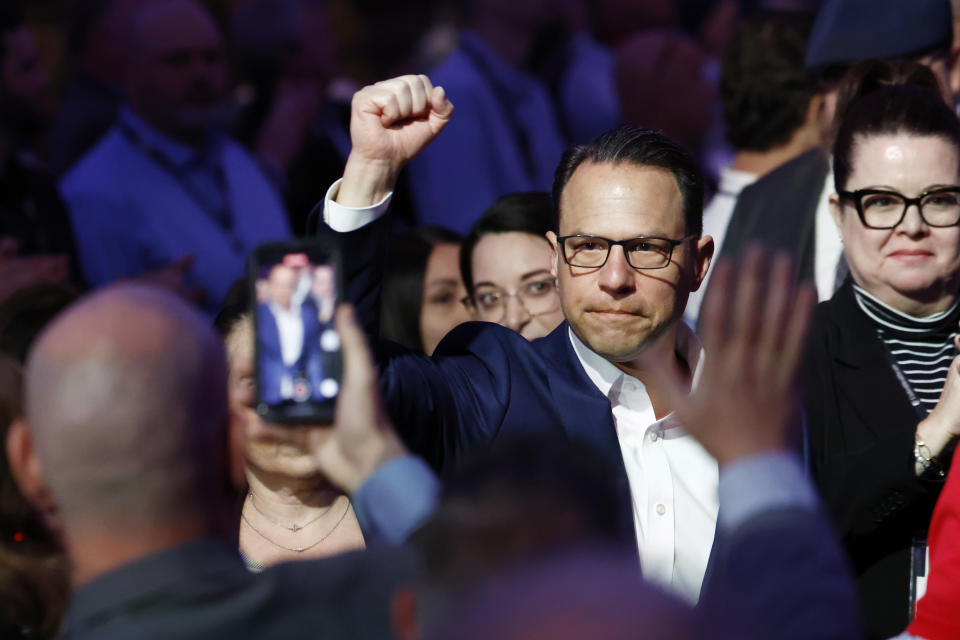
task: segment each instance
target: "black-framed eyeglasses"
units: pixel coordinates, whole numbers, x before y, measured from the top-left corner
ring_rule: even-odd
[[[644,270],[665,268],[670,264],[674,248],[690,239],[697,237],[697,234],[690,234],[678,240],[652,236],[644,236],[620,240],[613,240],[599,236],[585,235],[574,235],[557,237],[564,261],[572,267],[589,268],[599,268],[604,266],[613,246],[620,245],[629,265],[635,269]]]
[[[862,189],[854,191],[840,191],[837,196],[852,202],[863,225],[868,228],[877,229],[892,229],[899,225],[903,220],[909,207],[913,205],[917,206],[921,219],[930,227],[950,227],[960,224],[960,185],[929,190],[912,199],[894,191],[878,189]]]

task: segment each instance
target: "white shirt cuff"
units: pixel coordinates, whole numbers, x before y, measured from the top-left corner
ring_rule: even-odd
[[[347,232],[354,231],[372,222],[382,216],[387,210],[392,197],[392,192],[388,194],[378,203],[369,207],[348,207],[335,202],[342,181],[341,177],[331,185],[325,194],[323,218],[326,224],[332,229],[338,232]]]
[[[718,528],[726,532],[732,531],[751,518],[763,512],[781,508],[801,508],[813,511],[818,508],[818,498],[799,460],[795,455],[784,452],[779,452],[749,457],[721,469],[719,479],[719,501]]]

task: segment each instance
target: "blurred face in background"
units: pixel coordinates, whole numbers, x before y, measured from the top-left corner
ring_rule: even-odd
[[[420,318],[420,334],[425,354],[432,354],[439,342],[453,327],[471,319],[470,314],[460,301],[467,293],[461,278],[459,268],[459,245],[442,243],[435,246],[429,256],[424,275],[423,290]]]
[[[276,266],[270,272],[268,283],[268,291],[269,299],[276,304],[285,309],[289,309],[295,292],[297,288],[298,276],[295,270],[285,266]]]
[[[472,303],[476,319],[497,323],[516,331],[529,340],[546,336],[562,322],[563,316],[555,279],[551,272],[551,251],[549,242],[543,237],[524,232],[512,231],[484,235],[477,241],[471,256],[471,268],[474,281]]]
[[[0,72],[0,117],[4,126],[18,134],[28,137],[41,133],[49,126],[56,114],[56,100],[50,74],[40,55],[40,50],[32,33],[27,27],[23,26],[4,35],[2,39],[3,57]]]
[[[128,77],[128,97],[134,110],[139,115],[168,135],[189,143],[204,135],[209,127],[222,124],[224,99],[227,93],[228,71],[222,37],[212,18],[199,5],[181,0],[172,0],[143,10],[135,20],[135,45]]]

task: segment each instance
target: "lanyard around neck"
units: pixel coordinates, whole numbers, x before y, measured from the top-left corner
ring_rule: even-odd
[[[221,194],[222,206],[217,206],[209,201],[189,178],[187,171],[175,164],[158,149],[151,145],[128,123],[121,121],[118,126],[125,138],[162,170],[175,180],[184,192],[225,234],[235,252],[239,253],[243,251],[243,245],[236,233],[233,214],[231,210],[226,180],[222,168],[218,165],[213,171],[216,185]]]

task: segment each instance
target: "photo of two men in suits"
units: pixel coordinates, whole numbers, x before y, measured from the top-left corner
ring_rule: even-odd
[[[287,254],[281,263],[272,266],[257,283],[257,335],[259,354],[258,364],[259,370],[258,382],[261,401],[273,405],[292,402],[299,403],[310,401],[321,402],[336,396],[338,387],[329,355],[339,350],[339,341],[332,325],[336,296],[334,272],[332,266],[311,264],[305,254]]]

